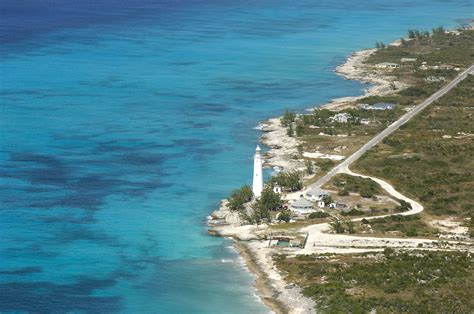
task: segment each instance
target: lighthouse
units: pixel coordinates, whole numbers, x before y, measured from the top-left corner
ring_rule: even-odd
[[[259,146],[258,147],[257,145],[256,150],[254,157],[254,161],[253,180],[253,184],[252,189],[253,193],[256,198],[260,197],[263,190],[263,178],[262,171],[263,159],[261,154],[261,150]]]

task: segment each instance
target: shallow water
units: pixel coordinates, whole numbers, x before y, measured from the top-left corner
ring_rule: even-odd
[[[0,226],[0,311],[60,312],[195,313],[263,313],[268,311],[258,300],[252,287],[253,278],[242,267],[228,240],[207,236],[205,218],[231,190],[251,181],[252,155],[260,133],[253,129],[261,120],[280,114],[284,108],[299,110],[323,103],[334,97],[359,94],[366,86],[334,76],[333,70],[351,51],[372,46],[378,39],[388,42],[400,37],[410,28],[453,27],[469,17],[474,1],[348,1],[237,1],[122,1],[59,1],[7,0],[1,2],[0,143],[1,209]]]

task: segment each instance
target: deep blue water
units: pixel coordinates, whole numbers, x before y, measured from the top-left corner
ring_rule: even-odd
[[[410,28],[453,27],[472,15],[474,2],[469,0],[435,1],[422,0],[360,1],[159,1],[141,0],[115,1],[2,0],[0,23],[0,137],[0,312],[261,313],[268,311],[254,295],[253,279],[242,267],[228,240],[207,236],[205,217],[229,191],[251,180],[252,154],[260,133],[252,129],[260,120],[280,114],[284,108],[301,110],[339,96],[358,94],[365,86],[335,76],[332,69],[352,51],[371,46],[378,40],[390,41],[400,37]]]

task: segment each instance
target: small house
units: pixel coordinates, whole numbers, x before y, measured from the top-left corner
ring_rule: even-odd
[[[329,204],[329,207],[333,209],[341,209],[343,210],[348,208],[348,206],[347,205],[342,203],[332,202],[333,203]]]
[[[417,60],[417,58],[401,58],[401,63],[414,62],[418,61]]]
[[[278,194],[282,194],[282,187],[280,185],[276,184],[273,188],[273,192]]]
[[[329,118],[331,121],[336,122],[342,123],[346,123],[353,117],[349,114],[347,113],[339,113]]]
[[[394,108],[395,106],[394,104],[388,103],[381,102],[370,105],[366,104],[362,105],[362,109],[371,110],[389,110]]]
[[[440,76],[429,76],[425,78],[425,81],[430,82],[437,82],[446,81],[446,79],[444,77]]]
[[[323,190],[318,187],[311,187],[306,193],[306,197],[312,201],[322,201],[324,197],[328,196],[329,194],[329,193]]]
[[[442,64],[437,67],[441,70],[450,70],[454,69],[454,66],[452,65],[446,64]]]
[[[375,65],[376,68],[385,69],[395,69],[400,68],[400,65],[396,63],[386,62],[382,62],[384,63],[379,63]]]
[[[303,195],[301,195],[300,198],[295,201],[291,204],[291,209],[300,213],[309,213],[314,211],[314,207],[312,203],[303,197]]]

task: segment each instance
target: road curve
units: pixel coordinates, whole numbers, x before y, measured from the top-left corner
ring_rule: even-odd
[[[394,238],[380,237],[340,234],[330,233],[331,227],[329,223],[321,223],[308,226],[300,230],[308,235],[305,247],[296,252],[296,254],[331,253],[360,253],[362,252],[382,250],[387,247],[395,248],[414,249],[443,250],[466,250],[474,253],[474,243],[463,241],[443,241],[431,239],[417,238]],[[421,204],[401,194],[390,184],[380,179],[355,173],[346,167],[341,169],[341,173],[369,178],[375,181],[392,196],[410,203],[411,209],[405,212],[375,216],[350,219],[353,223],[364,219],[369,220],[386,217],[394,215],[402,215],[404,216],[418,214],[424,209]]]
[[[310,254],[318,252],[335,253],[344,253],[370,251],[376,249],[381,250],[381,247],[391,247],[420,248],[424,246],[433,249],[432,245],[435,241],[431,239],[389,238],[365,237],[328,233],[330,227],[329,223],[322,223],[305,227],[300,230],[308,234],[307,245],[296,254]],[[429,105],[444,95],[470,74],[474,75],[474,65],[471,65],[468,69],[464,71],[448,84],[413,109],[376,136],[343,162],[334,168],[327,174],[311,186],[321,186],[333,177],[336,173],[346,173],[355,176],[359,176],[371,179],[380,184],[391,196],[408,202],[412,206],[409,211],[398,213],[400,215],[411,215],[419,213],[424,209],[422,205],[396,191],[392,185],[380,179],[364,175],[354,173],[349,169],[349,165],[359,158],[368,150],[373,147]],[[453,241],[444,241],[449,246],[442,248],[440,247],[436,248],[445,250],[467,248],[470,252],[474,249],[473,244],[469,242]],[[357,218],[350,220],[354,222],[360,221],[364,218],[368,220],[390,216],[395,214],[387,214],[378,216]]]
[[[474,75],[474,65],[472,65],[461,73],[454,79],[413,109],[405,114],[396,121],[390,125],[380,133],[378,134],[354,153],[348,157],[341,163],[335,167],[324,176],[310,186],[312,187],[320,187],[326,183],[335,175],[344,169],[348,169],[348,167],[370,149],[379,143],[385,138],[391,134],[432,103],[446,94],[469,75]]]

